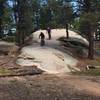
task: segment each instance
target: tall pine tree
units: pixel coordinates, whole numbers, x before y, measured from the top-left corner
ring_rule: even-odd
[[[25,38],[31,34],[33,26],[32,28],[32,16],[31,11],[30,4],[29,0],[17,0],[18,15],[17,31],[17,41],[18,45],[24,44],[25,40]]]
[[[4,9],[5,11],[5,4],[6,0],[0,0],[0,38],[4,37],[3,36],[3,29],[4,27],[3,22],[3,18],[5,13]]]

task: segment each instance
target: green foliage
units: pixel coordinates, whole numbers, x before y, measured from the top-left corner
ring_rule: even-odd
[[[7,37],[3,37],[2,40],[9,42],[15,42],[15,36],[5,36]]]
[[[40,8],[40,4],[39,0],[31,0],[31,4],[33,13],[34,15],[37,11],[38,13],[38,11]]]
[[[3,75],[9,75],[13,74],[13,72],[9,70],[4,68],[0,68],[0,73],[1,77]]]
[[[80,26],[80,22],[79,19],[75,19],[72,24],[73,25],[73,29],[79,31]]]
[[[47,2],[47,4],[43,5],[42,3],[44,2],[41,0],[0,0],[0,33],[4,32],[2,31],[5,27],[9,28],[12,24],[16,24],[13,22],[16,21],[17,29],[17,39],[21,39],[21,40],[25,38],[25,37],[30,35],[33,30],[34,26],[33,24],[38,24],[36,25],[38,28],[40,27],[44,29],[48,27],[49,26],[52,28],[61,28],[65,27],[66,23],[72,24],[74,27],[74,29],[79,30],[83,33],[85,34],[88,28],[87,29],[88,24],[86,23],[90,23],[92,27],[91,29],[95,30],[96,28],[96,23],[100,21],[100,12],[99,14],[100,8],[100,4],[99,0],[93,0],[85,2],[85,0],[81,0],[82,2],[77,1],[73,0],[46,0]],[[79,20],[75,20],[73,23],[74,17],[74,12],[78,9],[78,14],[76,11],[76,15],[77,14],[82,16],[79,16]],[[81,9],[75,8],[73,11],[73,7],[72,2],[76,2],[75,5],[78,4],[78,6],[80,6]],[[6,1],[9,1],[13,3],[13,7],[8,5],[8,2]],[[90,4],[89,7],[88,7],[86,3]],[[86,11],[88,11],[90,12],[86,14]],[[14,17],[18,17],[16,18],[14,20]],[[14,15],[13,17],[11,16]]]
[[[2,38],[3,34],[3,29],[4,27],[3,22],[4,12],[5,6],[4,8],[5,1],[1,0],[0,0],[0,38]]]
[[[79,58],[83,58],[85,55],[84,50],[83,52],[84,48],[82,46],[78,46],[76,50],[76,53]]]
[[[64,4],[63,1],[57,0],[48,0],[47,5],[40,7],[41,8],[40,11],[40,24],[41,28],[45,28],[49,26],[51,26],[53,28],[59,28],[60,27],[61,28],[65,26],[67,22],[68,23],[71,23],[73,20],[73,10],[71,6],[71,3],[67,2]]]
[[[51,19],[51,11],[49,7],[42,7],[40,10],[40,25],[43,30],[44,27],[44,29],[48,27],[50,23]]]
[[[3,19],[3,24],[6,26],[10,25],[12,22],[11,12],[11,8],[9,7],[7,3],[6,4],[4,11],[4,15],[2,19]]]
[[[97,18],[94,14],[90,13],[86,13],[80,17],[80,22],[79,31],[80,31],[82,35],[84,35],[88,37],[88,34],[95,31],[97,23]]]
[[[66,25],[66,23],[71,23],[73,19],[73,10],[70,3],[69,2],[67,2],[64,5],[63,2],[60,2],[59,0],[58,1],[57,0],[52,1],[52,3],[49,4],[50,4],[53,11],[53,17],[52,17],[52,21],[56,21],[57,26],[64,27]],[[53,2],[55,2],[53,3]],[[54,4],[54,3],[56,3]]]
[[[91,70],[87,70],[78,72],[73,72],[74,75],[78,75],[87,76],[100,76],[100,69],[89,69]]]

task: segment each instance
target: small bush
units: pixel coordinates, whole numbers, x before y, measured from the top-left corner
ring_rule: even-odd
[[[3,40],[9,42],[15,42],[15,36],[7,36],[2,39]]]
[[[57,39],[60,41],[65,41],[63,40],[67,37],[61,37]]]
[[[84,53],[83,55],[83,49],[81,47],[77,47],[79,48],[76,48],[76,55],[77,53],[79,57],[83,58]]]
[[[91,70],[87,70],[78,72],[73,72],[74,75],[78,75],[89,76],[100,76],[100,69],[89,69]]]

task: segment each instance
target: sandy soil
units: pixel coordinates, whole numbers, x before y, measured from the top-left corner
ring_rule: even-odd
[[[7,78],[9,77],[1,78],[0,79],[0,100],[100,100],[100,84],[95,82],[93,82],[90,80],[86,80],[86,78],[85,77],[73,76],[58,76],[47,74],[43,74],[41,75],[29,76],[19,77],[15,77]],[[100,78],[99,79],[100,81]]]

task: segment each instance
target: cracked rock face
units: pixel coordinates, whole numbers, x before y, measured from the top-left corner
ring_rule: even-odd
[[[16,62],[18,64],[22,66],[31,66],[35,65],[36,66],[40,69],[48,73],[55,73],[53,74],[62,73],[66,73],[71,72],[71,70],[69,66],[74,66],[77,62],[78,61],[68,55],[66,56],[61,52],[58,50],[47,47],[43,48],[39,47],[35,47],[27,46],[29,47],[25,47],[22,49],[22,53],[18,58]],[[30,55],[32,56],[29,56]]]
[[[72,70],[76,70],[79,71],[79,69],[74,66],[76,66],[78,61],[72,56],[67,53],[65,54],[64,52],[60,51],[57,49],[55,49],[55,47],[59,47],[59,42],[56,40],[59,38],[66,35],[66,31],[64,29],[58,30],[54,30],[56,29],[52,30],[52,39],[50,40],[46,39],[47,37],[48,39],[48,37],[45,30],[40,30],[34,33],[34,38],[33,42],[35,40],[38,42],[34,44],[34,42],[30,45],[25,47],[22,49],[22,53],[21,54],[17,60],[17,62],[16,63],[22,66],[30,66],[35,65],[40,69],[48,73],[54,73],[52,74],[61,73],[68,73],[72,71]],[[39,41],[38,37],[41,31],[42,32],[45,34],[46,38],[45,39],[46,45],[44,47],[40,47],[40,39]],[[85,41],[81,36],[74,32],[70,31],[69,32],[70,36],[73,37],[81,39]]]
[[[34,62],[34,60],[28,59],[18,58],[20,59],[17,59],[16,63],[21,66],[39,66],[39,64]]]

